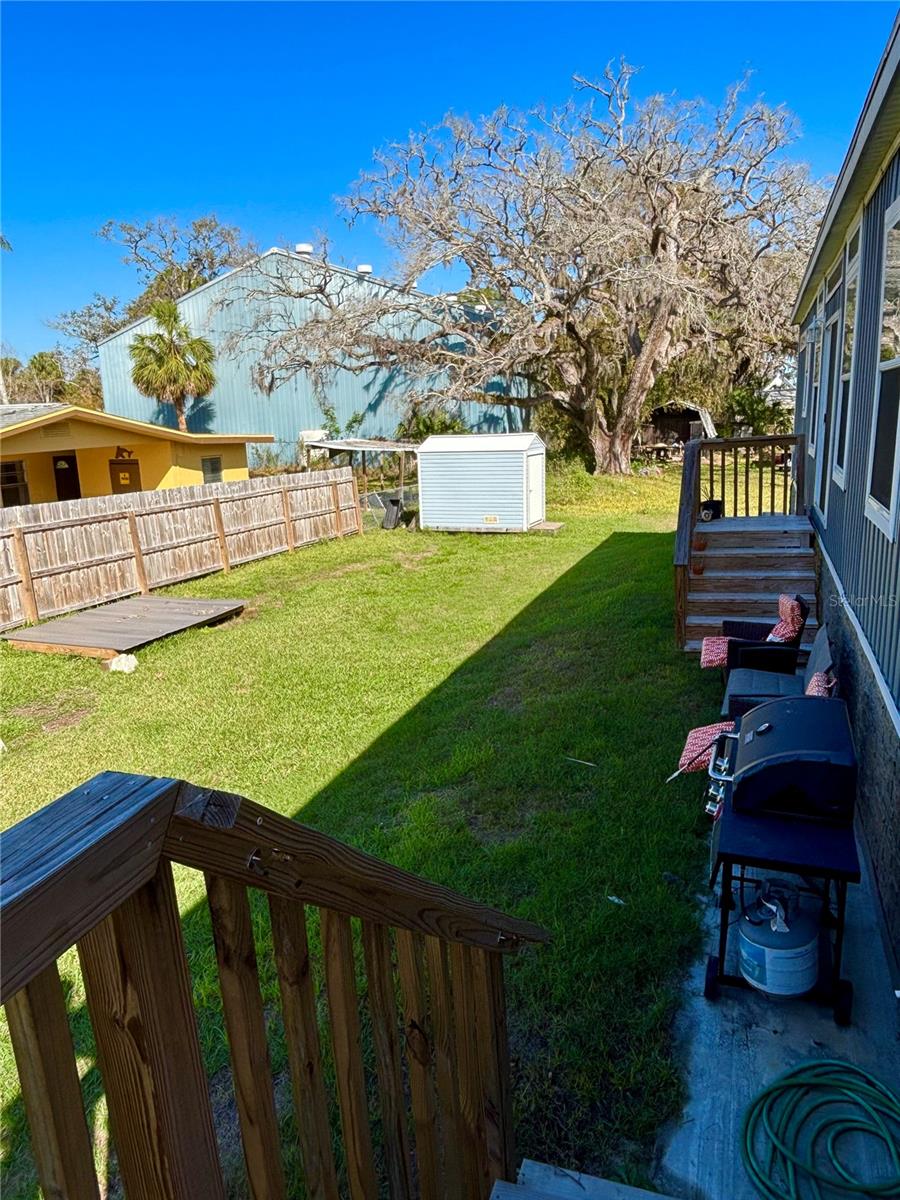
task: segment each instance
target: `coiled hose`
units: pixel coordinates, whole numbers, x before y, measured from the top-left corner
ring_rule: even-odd
[[[760,1195],[770,1200],[823,1200],[830,1196],[900,1197],[900,1098],[867,1071],[841,1060],[811,1060],[785,1073],[758,1095],[745,1112],[741,1137],[741,1157],[750,1178]],[[868,1180],[857,1178],[841,1160],[839,1142],[850,1134],[874,1139],[868,1158],[891,1168],[894,1177]]]

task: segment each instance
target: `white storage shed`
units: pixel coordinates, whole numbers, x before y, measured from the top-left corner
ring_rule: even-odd
[[[419,528],[454,531],[506,532],[527,530],[545,520],[545,445],[533,432],[507,434],[485,434],[431,435],[418,448]]]

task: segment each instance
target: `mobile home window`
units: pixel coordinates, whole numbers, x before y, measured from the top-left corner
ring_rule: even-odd
[[[13,460],[0,463],[0,499],[3,507],[10,507],[20,505],[27,505],[30,501],[23,460]]]
[[[204,484],[214,483],[222,481],[222,460],[220,456],[214,457],[201,458],[201,464]]]
[[[858,257],[848,267],[847,280],[845,289],[840,381],[837,399],[838,408],[834,458],[834,477],[840,486],[844,486],[844,470],[847,446],[847,435],[851,396],[851,385],[854,344],[856,333],[856,317],[858,302],[859,270]],[[848,245],[848,259],[851,250]]]
[[[821,377],[822,355],[822,348],[824,329],[824,294],[821,292],[817,301],[815,318],[810,330],[810,335],[813,340],[813,362],[810,380],[809,401],[808,452],[814,455],[817,424],[817,415]]]
[[[894,537],[897,500],[897,468],[898,416],[900,409],[900,201],[896,201],[888,210],[885,220],[883,263],[880,348],[870,452],[868,494],[866,505],[866,513],[888,537]]]

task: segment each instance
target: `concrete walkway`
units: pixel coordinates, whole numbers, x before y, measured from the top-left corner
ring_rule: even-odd
[[[758,1200],[740,1161],[739,1140],[744,1109],[759,1091],[781,1073],[809,1058],[840,1058],[867,1069],[895,1090],[900,1089],[900,1037],[897,1002],[873,908],[868,877],[864,875],[863,884],[849,889],[843,976],[854,984],[853,1024],[844,1030],[834,1024],[830,1010],[800,1001],[773,1001],[755,993],[725,989],[720,1000],[712,1004],[702,997],[706,954],[692,969],[686,984],[688,997],[675,1027],[687,1090],[687,1102],[680,1121],[661,1134],[655,1183],[662,1192],[682,1200]],[[718,912],[710,907],[708,915],[708,945],[712,942]]]

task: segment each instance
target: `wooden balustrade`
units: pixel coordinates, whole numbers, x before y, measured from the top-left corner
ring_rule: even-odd
[[[470,1200],[487,1197],[494,1180],[513,1178],[513,1141],[502,959],[525,942],[546,942],[545,931],[420,879],[232,794],[198,788],[178,780],[103,773],[14,827],[2,836],[0,978],[41,1187],[46,1195],[94,1199],[99,1195],[56,958],[77,945],[123,1188],[128,1199],[222,1197],[226,1190],[219,1159],[171,870],[172,861],[204,872],[249,1194],[274,1199],[287,1194],[250,903],[252,891],[266,892],[304,1183],[311,1200],[337,1200],[342,1176],[353,1200],[375,1200],[384,1187],[394,1200]],[[318,908],[328,1017],[325,1032],[332,1048],[340,1123],[339,1154],[334,1152],[306,906]],[[374,1062],[380,1154],[375,1151],[367,1062]]]
[[[781,514],[802,513],[805,509],[805,437],[801,434],[691,440],[685,448],[673,563],[674,567],[676,640],[681,647],[687,638],[685,624],[692,538],[703,500],[718,500],[722,506],[721,517],[753,517],[771,513]]]

